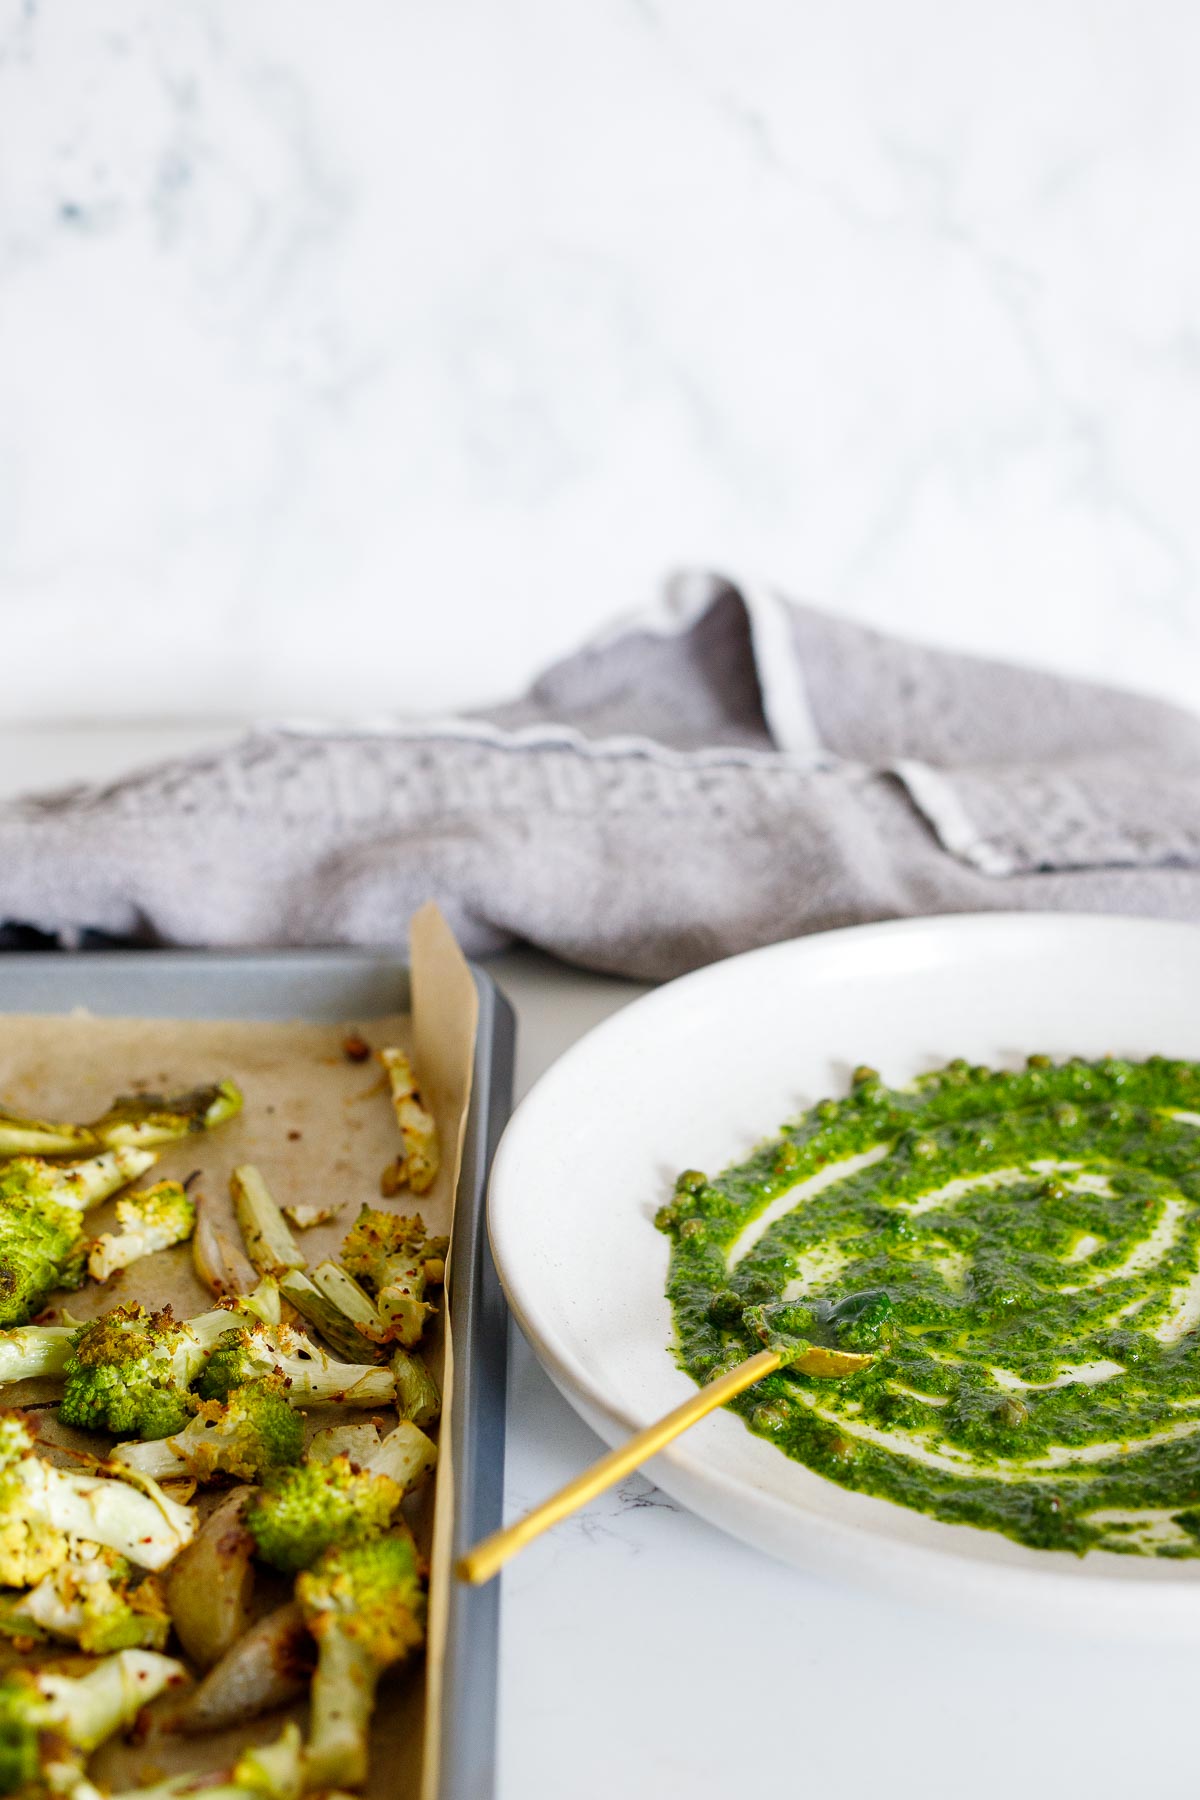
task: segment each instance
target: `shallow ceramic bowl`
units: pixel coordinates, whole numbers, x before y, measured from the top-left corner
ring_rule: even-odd
[[[494,1255],[512,1310],[551,1378],[594,1429],[611,1445],[695,1391],[671,1359],[672,1323],[664,1292],[669,1245],[651,1221],[682,1167],[718,1171],[823,1095],[845,1093],[851,1067],[867,1062],[894,1084],[954,1058],[1013,1066],[1029,1053],[1140,1058],[1154,1053],[1200,1059],[1200,928],[1127,918],[992,914],[890,923],[826,933],[732,958],[658,989],[593,1030],[544,1076],[514,1115],[497,1154],[489,1200]],[[1052,1623],[1200,1637],[1200,1562],[1032,1551],[989,1531],[946,1524],[885,1501],[848,1492],[790,1461],[728,1411],[701,1423],[647,1468],[663,1490],[725,1530],[789,1562],[899,1590]]]

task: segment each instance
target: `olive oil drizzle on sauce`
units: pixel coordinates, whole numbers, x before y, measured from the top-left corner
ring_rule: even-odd
[[[830,1480],[955,1522],[995,1529],[1029,1546],[1085,1552],[1091,1548],[1178,1558],[1200,1555],[1200,1065],[1166,1059],[1055,1063],[1035,1055],[1022,1071],[995,1071],[955,1062],[903,1089],[888,1089],[873,1070],[859,1069],[846,1099],[822,1101],[741,1165],[712,1178],[687,1170],[656,1221],[673,1239],[668,1285],[681,1366],[700,1384],[763,1346],[744,1310],[768,1305],[793,1334],[842,1349],[875,1353],[871,1366],[838,1382],[780,1370],[732,1403],[752,1430]]]

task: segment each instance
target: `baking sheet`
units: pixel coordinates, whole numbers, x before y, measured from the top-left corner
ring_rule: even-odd
[[[379,1205],[378,1173],[396,1155],[397,1137],[389,1097],[376,1064],[349,1064],[341,1053],[342,1026],[360,1025],[371,1044],[412,1042],[425,1095],[438,1117],[444,1165],[433,1191],[418,1202],[403,1194],[392,1205],[401,1212],[419,1206],[432,1230],[449,1231],[458,1155],[468,1115],[477,1004],[476,984],[439,913],[426,908],[413,929],[413,1015],[376,1016],[381,987],[362,983],[369,959],[333,958],[345,972],[341,990],[364,1010],[347,1010],[337,1024],[75,1017],[0,1017],[0,1094],[13,1106],[83,1118],[102,1110],[117,1088],[178,1088],[228,1074],[244,1086],[246,1111],[232,1124],[165,1150],[151,1178],[202,1171],[198,1187],[219,1210],[227,1208],[227,1172],[240,1161],[256,1162],[279,1201],[341,1199],[345,1213],[334,1225],[299,1235],[311,1262],[336,1249],[362,1199]],[[413,1525],[432,1553],[430,1646],[424,1663],[381,1686],[370,1796],[436,1794],[442,1658],[446,1636],[453,1509],[453,1387],[448,1382],[449,1402],[442,1424],[441,1461],[432,1504],[417,1504]],[[96,1759],[97,1774],[115,1786],[126,1786],[148,1773],[222,1764],[236,1743],[272,1737],[282,1721],[279,1714],[222,1737],[186,1740],[157,1735],[136,1753],[118,1745]],[[80,1317],[126,1298],[173,1304],[181,1317],[212,1303],[191,1272],[189,1252],[184,1248],[150,1259],[100,1289],[88,1287],[68,1301]],[[153,986],[155,955],[102,958],[123,1010],[131,993]],[[439,1312],[439,1330],[429,1346],[433,1366],[452,1367]],[[227,975],[238,958],[213,958],[196,968]],[[310,1010],[311,998],[297,979],[297,1011]],[[298,975],[321,959],[295,958]],[[93,1000],[105,981],[81,983]]]

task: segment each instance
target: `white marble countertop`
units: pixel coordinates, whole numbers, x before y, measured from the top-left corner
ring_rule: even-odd
[[[1200,167],[1200,10],[1183,0],[1007,0],[1007,4],[650,0],[330,6],[316,1],[5,0],[0,5],[0,593],[12,666],[7,719],[446,711],[520,689],[536,669],[650,594],[679,562],[729,568],[881,627],[1157,689],[1191,703],[1200,689],[1200,521],[1191,474],[1200,448],[1200,251],[1189,228]]]
[[[725,1800],[731,1791],[930,1800],[970,1793],[973,1800],[1051,1800],[1086,1791],[1090,1800],[1126,1800],[1130,1792],[1176,1791],[1194,1762],[1193,1712],[1200,1653],[1175,1647],[1087,1640],[1065,1629],[1052,1637],[941,1613],[798,1573],[739,1545],[683,1511],[639,1475],[526,1551],[503,1576],[498,1800]],[[495,957],[490,968],[517,1008],[519,1095],[575,1038],[642,991],[636,985],[572,971],[530,951]],[[512,1517],[594,1459],[602,1445],[557,1393],[514,1327],[511,1343],[505,1508]],[[0,797],[27,783],[35,764],[41,782],[111,774],[134,760],[203,742],[205,732],[0,733]]]

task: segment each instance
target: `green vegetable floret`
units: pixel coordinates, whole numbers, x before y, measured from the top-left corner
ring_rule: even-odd
[[[74,1678],[45,1672],[13,1668],[0,1679],[0,1794],[67,1793],[82,1780],[85,1757],[102,1743],[133,1724],[142,1708],[168,1687],[186,1678],[182,1663],[151,1651],[130,1649],[108,1657],[85,1674]]]
[[[302,1415],[290,1406],[283,1378],[274,1374],[235,1389],[226,1400],[201,1400],[190,1423],[179,1433],[156,1441],[119,1445],[112,1455],[113,1462],[161,1480],[189,1476],[202,1484],[223,1473],[250,1481],[298,1461],[302,1453],[304,1432]]]
[[[87,1246],[83,1218],[85,1211],[120,1189],[154,1162],[153,1153],[127,1149],[111,1152],[74,1165],[57,1166],[33,1157],[21,1157],[0,1168],[0,1327],[21,1325],[31,1318],[57,1288],[77,1288],[84,1279]]]
[[[117,1271],[148,1255],[186,1241],[191,1237],[196,1225],[196,1208],[182,1185],[174,1181],[163,1181],[125,1197],[117,1203],[116,1212],[121,1231],[101,1234],[88,1255],[88,1271],[95,1281],[104,1281]]]
[[[87,1245],[79,1213],[51,1202],[11,1201],[0,1206],[0,1324],[17,1326],[34,1317],[54,1290],[79,1288],[84,1278]]]
[[[278,1317],[278,1294],[273,1283],[264,1283],[250,1295],[183,1322],[176,1321],[168,1308],[152,1315],[135,1302],[114,1308],[78,1329],[71,1355],[64,1364],[64,1385],[59,1417],[66,1424],[146,1439],[168,1436],[183,1429],[196,1407],[190,1388],[215,1346],[232,1328],[237,1317],[270,1318]]]
[[[204,1399],[222,1399],[247,1383],[275,1373],[283,1377],[292,1405],[320,1404],[385,1405],[394,1399],[395,1383],[391,1371],[371,1364],[340,1363],[301,1333],[288,1326],[259,1324],[252,1329],[238,1328],[227,1331],[209,1357],[196,1383],[196,1392]]]
[[[312,1685],[310,1736],[306,1759],[306,1787],[361,1787],[368,1774],[368,1735],[377,1682],[384,1669],[415,1652],[424,1642],[425,1596],[421,1571],[411,1534],[402,1528],[395,1533],[327,1551],[318,1563],[297,1577],[296,1595],[318,1648],[318,1662]]]
[[[59,1418],[72,1426],[149,1439],[163,1437],[182,1430],[193,1412],[189,1386],[204,1358],[194,1333],[173,1318],[169,1309],[151,1315],[135,1302],[112,1310],[77,1331],[71,1359],[67,1362]]]
[[[375,1536],[387,1528],[405,1495],[421,1485],[436,1463],[437,1447],[410,1420],[403,1420],[381,1441],[374,1426],[340,1427],[316,1435],[305,1463],[266,1479],[261,1494],[247,1509],[245,1521],[261,1558],[288,1574],[312,1565],[326,1549]],[[317,1454],[322,1439],[345,1442],[354,1437],[356,1450]],[[364,1437],[361,1451],[357,1442],[360,1432]]]
[[[72,1539],[65,1560],[27,1592],[5,1596],[0,1602],[0,1629],[16,1636],[46,1637],[69,1640],[90,1654],[105,1654],[128,1648],[163,1649],[172,1626],[160,1579],[152,1574],[136,1580],[129,1560],[98,1544]]]
[[[360,1468],[343,1454],[325,1463],[307,1463],[268,1478],[244,1517],[262,1559],[287,1574],[311,1567],[329,1547],[378,1535],[386,1529],[403,1499],[403,1488],[387,1475]]]
[[[192,1509],[174,1502],[150,1480],[139,1476],[136,1485],[121,1479],[60,1469],[38,1455],[26,1420],[20,1413],[1,1413],[0,1418],[0,1585],[25,1587],[34,1584],[69,1560],[72,1539],[83,1539],[113,1550],[141,1568],[156,1570],[164,1568],[195,1535],[196,1516]]]
[[[373,1289],[377,1308],[383,1322],[381,1340],[409,1347],[417,1343],[434,1308],[424,1298],[428,1287],[439,1284],[444,1277],[447,1240],[428,1236],[421,1215],[399,1216],[364,1205],[344,1242],[341,1261],[347,1271]]]

